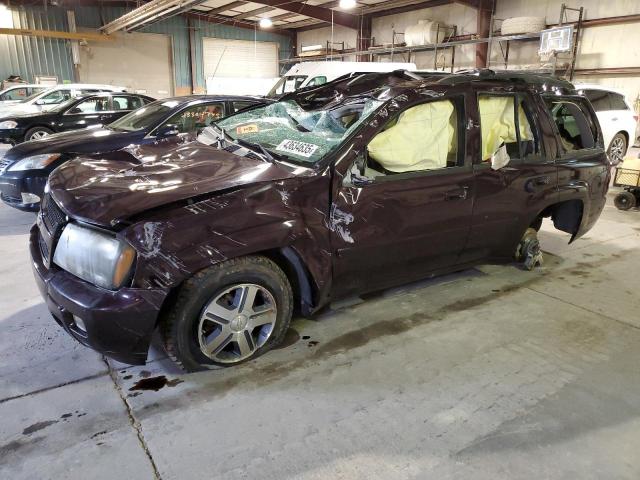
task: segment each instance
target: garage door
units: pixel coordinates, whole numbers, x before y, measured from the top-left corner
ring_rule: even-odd
[[[269,42],[260,42],[211,38],[203,38],[203,51],[204,73],[205,78],[216,77],[240,77],[263,78],[274,78],[278,76],[278,48],[277,43]]]
[[[156,98],[161,98],[173,95],[173,72],[171,58],[171,41],[168,35],[143,33],[114,34],[116,41],[89,42],[87,46],[80,46],[80,65],[79,70],[80,78],[83,83],[92,83],[109,84],[126,87],[131,91],[137,91]]]

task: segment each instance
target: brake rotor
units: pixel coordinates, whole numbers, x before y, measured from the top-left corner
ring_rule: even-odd
[[[526,270],[533,270],[538,265],[543,265],[543,256],[537,235],[537,231],[532,228],[528,228],[520,241],[516,250],[516,260],[522,262]]]

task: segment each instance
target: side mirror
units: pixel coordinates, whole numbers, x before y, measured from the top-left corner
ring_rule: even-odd
[[[41,106],[39,105],[44,105],[47,103],[42,99],[40,99],[36,101],[35,104]]]
[[[82,113],[82,110],[80,108],[76,107],[72,108],[74,109],[69,110],[68,114],[69,113],[72,114],[77,114]]]
[[[158,128],[156,135],[157,138],[164,138],[178,135],[180,132],[177,125],[173,124],[165,124]]]

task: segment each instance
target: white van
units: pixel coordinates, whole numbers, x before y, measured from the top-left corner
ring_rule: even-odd
[[[359,62],[326,61],[311,61],[299,63],[290,68],[285,75],[280,78],[267,95],[269,97],[276,97],[280,95],[298,90],[299,88],[324,84],[346,74],[356,72],[360,73],[371,72],[388,72],[396,70],[416,70],[416,65],[411,63]]]

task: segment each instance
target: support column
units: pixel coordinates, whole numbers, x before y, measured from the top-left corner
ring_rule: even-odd
[[[479,38],[488,38],[490,34],[491,15],[493,11],[494,1],[492,0],[479,0],[477,10],[477,34]],[[476,48],[475,67],[481,69],[487,67],[487,59],[490,52],[488,52],[488,43],[477,43]]]
[[[369,15],[364,15],[360,17],[360,27],[357,32],[356,46],[356,50],[359,51],[367,50],[371,46],[372,24],[372,17]],[[356,55],[356,61],[363,62],[369,61],[369,55]]]

